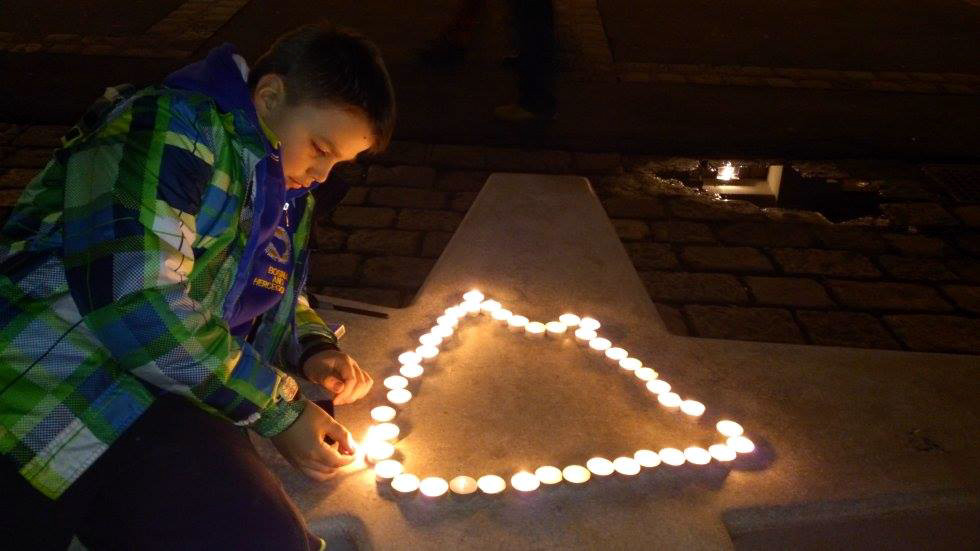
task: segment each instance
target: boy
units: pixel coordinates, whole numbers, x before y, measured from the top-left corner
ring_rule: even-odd
[[[304,295],[313,200],[309,193],[339,163],[387,146],[394,125],[394,98],[388,74],[375,47],[361,36],[325,25],[303,27],[280,38],[251,71],[229,44],[215,49],[204,60],[175,72],[160,85],[117,99],[91,124],[74,128],[46,168],[30,183],[0,234],[0,512],[0,541],[23,543],[26,548],[64,549],[74,533],[90,548],[230,548],[322,549],[324,543],[312,534],[279,483],[258,458],[242,426],[270,439],[289,462],[318,482],[351,461],[353,443],[347,430],[319,407],[297,395],[296,374],[326,387],[339,405],[361,398],[373,379],[336,346],[336,337],[314,313]]]

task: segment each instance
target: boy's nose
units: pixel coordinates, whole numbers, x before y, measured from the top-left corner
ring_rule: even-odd
[[[326,180],[334,163],[326,162],[316,164],[312,167],[309,172],[313,178],[314,182],[322,182]]]

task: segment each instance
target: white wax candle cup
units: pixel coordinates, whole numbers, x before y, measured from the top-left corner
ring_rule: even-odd
[[[438,336],[444,340],[445,340],[454,334],[454,327],[447,325],[437,325],[430,330],[431,334]]]
[[[666,392],[658,395],[658,401],[661,405],[670,409],[676,408],[680,406],[682,402],[682,400],[678,394],[671,392]]]
[[[395,450],[394,446],[388,442],[380,440],[376,440],[372,441],[366,442],[364,444],[365,457],[372,462],[379,462],[383,460],[391,458]]]
[[[485,295],[481,292],[479,290],[473,289],[464,294],[463,297],[464,301],[480,303],[485,299]]]
[[[742,426],[735,421],[727,420],[721,420],[716,425],[718,432],[727,437],[739,436],[743,434],[744,430]]]
[[[486,300],[481,303],[481,311],[485,313],[491,314],[501,308],[501,304],[494,300]]]
[[[583,344],[588,343],[597,337],[596,331],[589,329],[579,328],[574,333],[576,340]]]
[[[605,338],[599,337],[589,340],[589,347],[593,352],[598,354],[602,354],[611,347],[611,341]]]
[[[532,473],[525,471],[520,471],[512,476],[510,481],[512,487],[521,492],[529,492],[537,489],[540,485],[539,479]]]
[[[449,489],[454,493],[458,495],[466,495],[471,494],[477,490],[477,482],[474,478],[467,476],[458,476],[449,481]]]
[[[400,429],[398,425],[388,422],[384,422],[370,427],[367,432],[367,439],[372,440],[389,441],[397,439],[400,433]]]
[[[483,475],[477,481],[477,486],[484,494],[497,494],[503,491],[506,487],[506,483],[503,478],[496,475]]]
[[[606,358],[613,362],[617,363],[617,364],[628,356],[628,352],[622,348],[614,347],[606,349],[605,354]]]
[[[580,319],[578,326],[583,329],[589,329],[594,331],[598,330],[601,326],[600,322],[590,317],[584,317]]]
[[[373,420],[377,422],[388,422],[392,420],[396,417],[396,410],[392,407],[382,405],[384,406],[378,406],[372,409],[370,413]]]
[[[458,318],[462,317],[467,313],[460,306],[456,305],[448,308],[444,311],[445,316],[448,316],[456,319],[458,324]]]
[[[699,417],[704,413],[706,408],[703,403],[691,399],[683,401],[680,406],[681,411],[685,414],[694,417]]]
[[[575,327],[579,325],[581,318],[574,314],[570,313],[566,313],[559,316],[559,322],[560,322],[568,327]]]
[[[420,356],[422,361],[430,361],[434,359],[439,353],[439,348],[434,346],[422,345],[416,348],[416,353]]]
[[[461,307],[466,314],[472,316],[479,314],[481,310],[481,302],[465,302],[461,304]]]
[[[491,314],[492,319],[499,322],[504,323],[508,322],[512,315],[512,311],[502,308],[500,308]]]
[[[593,457],[586,462],[587,469],[592,473],[598,476],[608,476],[614,472],[614,467],[612,461],[602,457]]]
[[[736,452],[726,444],[716,444],[709,446],[708,451],[714,459],[720,462],[726,462],[734,460],[736,457]]]
[[[672,466],[678,466],[683,464],[686,459],[684,454],[681,450],[674,448],[665,448],[660,450],[658,454],[662,463]]]
[[[552,321],[547,323],[545,327],[547,332],[548,336],[553,337],[559,337],[565,334],[567,327],[563,322]]]
[[[436,321],[437,325],[443,325],[448,326],[454,328],[458,326],[459,321],[458,317],[449,315],[449,314],[438,317]]]
[[[640,367],[633,372],[635,376],[642,381],[650,381],[658,377],[658,373],[651,368],[647,367]]]
[[[427,333],[420,336],[419,341],[421,345],[438,347],[443,341],[443,338],[437,335],[431,333]]]
[[[420,481],[416,475],[408,473],[401,473],[394,477],[391,482],[391,487],[396,491],[403,493],[410,493],[415,491],[418,489]]]
[[[385,459],[387,460],[379,461],[374,467],[374,472],[379,479],[391,479],[402,473],[403,467],[399,461],[391,459]]]
[[[670,392],[671,386],[666,381],[655,379],[647,382],[646,387],[651,393],[656,394],[662,394]]]
[[[710,462],[711,456],[708,451],[700,447],[693,446],[685,449],[684,452],[684,456],[687,462],[697,465],[704,465]]]
[[[642,368],[642,362],[635,358],[628,357],[620,360],[619,364],[621,368],[627,371],[635,371]]]
[[[580,465],[569,465],[562,470],[562,475],[564,479],[573,484],[580,484],[588,481],[591,477],[590,470]]]
[[[528,324],[529,321],[527,317],[520,315],[512,315],[508,322],[508,325],[511,330],[516,332],[519,331],[524,331],[524,327]]]
[[[544,335],[546,329],[544,324],[539,322],[531,322],[526,324],[525,329],[527,336],[534,338],[540,337]]]
[[[744,436],[738,435],[740,436],[733,436],[727,439],[726,444],[737,453],[742,454],[750,453],[755,450],[755,445],[751,440]]]
[[[421,357],[414,351],[409,351],[401,353],[398,357],[398,362],[403,365],[417,364],[421,361]]]
[[[550,485],[560,483],[563,478],[561,470],[553,466],[543,466],[536,469],[534,474],[541,483]]]
[[[398,405],[404,404],[408,402],[412,399],[412,395],[411,391],[404,389],[395,389],[389,391],[386,395],[387,399],[392,403]]]
[[[406,388],[408,385],[408,381],[405,377],[398,375],[395,375],[384,378],[383,385],[390,390]]]
[[[641,465],[634,458],[628,457],[617,457],[613,462],[613,466],[616,472],[620,474],[630,476],[638,474],[641,469]]]
[[[449,484],[444,478],[432,476],[421,480],[419,484],[419,492],[428,497],[436,497],[444,495],[449,490]]]
[[[405,377],[409,378],[413,378],[423,375],[424,369],[421,365],[415,364],[413,365],[403,365],[399,370],[400,374]]]
[[[661,462],[659,455],[654,451],[646,449],[642,449],[635,452],[634,457],[638,464],[643,467],[650,468],[658,466]]]

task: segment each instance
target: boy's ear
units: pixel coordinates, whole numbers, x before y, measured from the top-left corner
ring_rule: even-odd
[[[257,112],[264,118],[270,118],[270,115],[277,111],[285,101],[285,84],[283,79],[280,75],[273,73],[268,73],[261,77],[255,87],[253,95],[253,99]]]

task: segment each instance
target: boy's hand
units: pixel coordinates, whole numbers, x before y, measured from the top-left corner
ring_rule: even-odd
[[[310,357],[303,366],[303,371],[307,379],[322,386],[334,395],[333,399],[334,405],[341,405],[353,402],[367,394],[373,383],[373,378],[366,372],[359,367],[357,362],[344,352],[333,350],[325,350]]]
[[[289,428],[270,439],[283,457],[292,465],[314,480],[322,482],[332,477],[337,469],[354,461],[354,445],[350,432],[314,403],[308,402],[303,412]],[[331,447],[325,441],[325,436],[329,436],[338,443]]]

